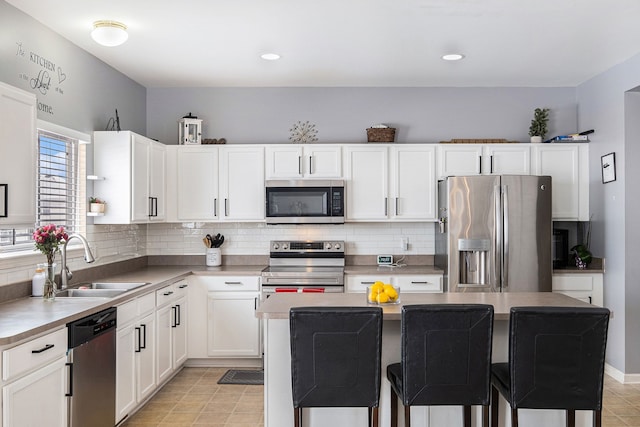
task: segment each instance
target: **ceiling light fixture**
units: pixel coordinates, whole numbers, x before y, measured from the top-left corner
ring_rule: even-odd
[[[111,47],[117,46],[123,44],[128,39],[127,26],[119,22],[107,20],[101,20],[93,23],[94,30],[91,33],[92,38],[98,43],[104,46]]]
[[[274,61],[280,59],[280,55],[279,55],[275,53],[265,53],[261,55],[261,57],[262,59],[270,61]]]
[[[455,61],[462,60],[465,56],[462,54],[452,53],[454,54],[446,54],[442,56],[442,59],[446,61]]]

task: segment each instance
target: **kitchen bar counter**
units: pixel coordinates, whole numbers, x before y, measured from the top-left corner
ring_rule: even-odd
[[[264,329],[265,409],[264,427],[277,427],[293,425],[289,323],[288,319],[289,309],[295,306],[366,306],[365,294],[275,294],[262,303],[255,314],[263,320]],[[401,305],[383,305],[382,374],[379,414],[381,427],[390,427],[390,386],[385,374],[387,365],[400,361],[400,313],[403,304],[455,303],[483,303],[493,305],[495,310],[492,358],[494,362],[506,362],[508,353],[508,318],[511,307],[520,306],[567,306],[584,307],[590,304],[560,294],[547,292],[543,293],[487,293],[401,294]],[[357,425],[366,425],[366,410],[362,408],[313,408],[303,411],[304,425],[310,427],[351,427]],[[412,407],[412,424],[429,427],[462,425],[463,409],[457,406],[440,406],[436,407]],[[565,425],[564,410],[528,410],[519,410],[519,418],[522,426],[560,427]],[[591,426],[590,411],[576,411],[576,425]],[[510,423],[506,416],[507,405],[503,400],[501,404],[500,425],[509,427]],[[473,426],[480,426],[481,412],[477,407],[473,407]]]

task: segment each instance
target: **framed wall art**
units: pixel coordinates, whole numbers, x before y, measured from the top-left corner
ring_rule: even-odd
[[[616,180],[615,152],[601,156],[602,180],[603,183],[608,183]]]

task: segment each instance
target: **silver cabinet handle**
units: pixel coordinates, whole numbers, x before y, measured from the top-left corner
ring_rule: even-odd
[[[376,282],[372,281],[361,281],[360,283],[364,285],[372,285]]]
[[[227,198],[223,199],[225,200],[225,204],[224,211],[225,216],[226,216],[230,215],[228,213],[228,200]]]
[[[389,198],[385,197],[384,202],[384,215],[387,216],[388,214],[388,199]]]
[[[229,285],[242,285],[242,282],[238,281],[225,281],[224,284]]]
[[[213,216],[216,217],[217,217],[218,213],[217,215],[217,198],[214,198],[214,209]]]
[[[395,200],[395,214],[397,217],[398,213],[398,199],[400,198],[396,197]]]
[[[426,285],[430,284],[430,282],[426,281],[411,281],[411,284],[417,284]]]

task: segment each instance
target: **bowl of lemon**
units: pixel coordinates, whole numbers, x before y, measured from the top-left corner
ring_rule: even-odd
[[[367,287],[367,303],[372,304],[382,305],[389,304],[398,304],[400,301],[400,288],[377,280],[373,285]]]

